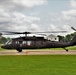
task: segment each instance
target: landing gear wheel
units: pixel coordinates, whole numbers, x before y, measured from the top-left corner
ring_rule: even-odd
[[[68,51],[68,49],[64,48],[62,48],[66,50],[67,53]]]
[[[20,48],[16,50],[19,52],[22,52],[22,49]]]
[[[67,50],[66,50],[67,52],[69,51]]]

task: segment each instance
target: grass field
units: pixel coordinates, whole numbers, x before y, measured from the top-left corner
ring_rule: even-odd
[[[37,56],[0,56],[0,75],[76,75],[76,55],[38,55],[40,56],[35,55]]]

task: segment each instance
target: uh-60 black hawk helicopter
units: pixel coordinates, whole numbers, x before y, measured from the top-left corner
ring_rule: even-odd
[[[68,42],[58,42],[58,41],[52,41],[44,38],[44,37],[37,37],[37,36],[32,36],[31,38],[30,36],[27,36],[27,34],[38,34],[39,33],[41,34],[41,33],[51,33],[51,32],[9,32],[9,31],[6,31],[11,34],[25,34],[25,36],[24,37],[14,38],[10,40],[7,42],[2,46],[1,47],[5,49],[16,49],[18,52],[22,52],[22,49],[41,49],[41,48],[64,48],[66,51],[68,51],[68,49],[66,49],[66,47],[73,46],[76,45],[76,34],[72,40]],[[76,31],[76,29],[72,27],[71,28]],[[61,31],[61,32],[65,32],[65,31]],[[53,33],[57,33],[57,32],[53,32]],[[58,31],[59,32],[59,31]]]

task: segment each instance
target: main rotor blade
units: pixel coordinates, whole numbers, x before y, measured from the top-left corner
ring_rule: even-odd
[[[38,35],[47,36],[46,34],[37,34],[37,33],[34,35]]]
[[[31,34],[31,32],[15,32],[7,31],[3,31],[4,33],[15,34]]]
[[[20,34],[27,34],[25,35],[29,34],[33,34],[43,35],[45,35],[41,33],[64,33],[68,31],[54,31],[42,32],[12,32],[8,31],[4,31],[2,32],[7,33],[9,34],[4,34],[2,35],[7,35]],[[39,33],[40,33],[41,34],[39,34]]]
[[[4,35],[20,35],[18,34],[1,34]]]
[[[1,34],[4,35],[20,35],[18,34]],[[31,34],[34,35],[41,35],[46,36],[46,34]]]
[[[33,33],[64,33],[68,31],[49,31],[47,32],[30,32]]]

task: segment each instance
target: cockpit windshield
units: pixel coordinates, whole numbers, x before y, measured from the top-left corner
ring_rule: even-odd
[[[9,45],[12,44],[12,40],[10,40],[6,42],[5,45]]]

